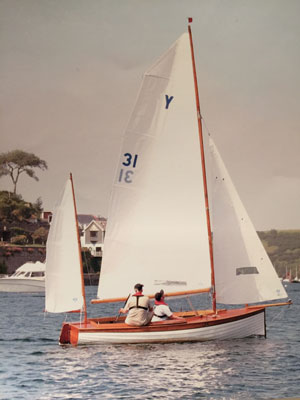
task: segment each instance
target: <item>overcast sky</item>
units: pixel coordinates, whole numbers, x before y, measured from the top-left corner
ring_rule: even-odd
[[[300,111],[300,45],[300,0],[49,0],[0,0],[0,115],[1,153],[19,148],[34,153],[47,162],[50,169],[45,172],[37,170],[39,182],[21,175],[18,190],[26,200],[34,201],[41,196],[45,210],[51,210],[70,172],[73,173],[79,213],[90,213],[107,217],[110,192],[123,133],[134,105],[144,71],[187,29],[187,17],[193,17],[193,33],[202,113],[207,126],[219,149],[240,195],[257,230],[276,229],[300,229]],[[12,184],[7,178],[0,178],[0,190],[12,190]],[[177,213],[184,215],[184,208]]]

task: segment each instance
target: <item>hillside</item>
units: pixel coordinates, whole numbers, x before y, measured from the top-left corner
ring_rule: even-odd
[[[300,274],[300,230],[273,230],[268,231],[258,232],[258,234],[274,266],[279,276],[282,277],[286,275],[286,270],[291,271],[293,278],[296,274],[297,267]]]
[[[48,222],[39,220],[42,210],[42,203],[40,198],[33,204],[22,199],[22,195],[16,195],[7,191],[0,191],[0,243],[2,246],[6,244],[12,246],[28,245],[31,246],[35,244],[45,245],[49,226]],[[286,271],[291,272],[293,278],[297,273],[297,268],[299,268],[298,273],[300,277],[300,230],[277,230],[273,229],[269,231],[259,231],[258,234],[278,274],[281,277],[286,276]],[[9,266],[9,257],[4,257],[1,261]]]

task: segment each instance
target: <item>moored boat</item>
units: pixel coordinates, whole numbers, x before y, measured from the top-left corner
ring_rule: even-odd
[[[15,271],[11,276],[0,278],[0,291],[3,292],[31,292],[29,293],[38,292],[45,292],[45,264],[38,261],[36,262],[28,262],[24,264]]]
[[[295,276],[292,280],[292,283],[300,283],[299,272],[299,268],[296,268],[296,271]]]

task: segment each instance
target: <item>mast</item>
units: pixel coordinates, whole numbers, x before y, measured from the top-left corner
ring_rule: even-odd
[[[87,324],[87,310],[86,303],[85,288],[84,283],[83,266],[82,262],[81,249],[79,231],[78,227],[77,210],[75,198],[74,186],[73,183],[72,175],[70,172],[70,179],[72,188],[72,192],[74,205],[75,216],[76,226],[77,237],[78,247],[78,252],[80,263],[81,282],[83,301],[84,321],[85,324]]]
[[[202,119],[200,109],[200,104],[198,88],[196,68],[194,53],[192,34],[191,27],[192,18],[188,18],[189,25],[188,26],[188,30],[190,41],[193,70],[196,103],[199,137],[200,147],[202,166],[202,170],[204,190],[205,201],[206,215],[208,236],[210,257],[211,273],[212,299],[213,312],[216,312],[216,299],[215,280],[214,265],[213,248],[211,227],[209,207],[208,194],[206,172],[205,159],[203,137],[202,123]]]

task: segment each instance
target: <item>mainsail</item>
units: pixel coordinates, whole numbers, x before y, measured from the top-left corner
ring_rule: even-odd
[[[66,184],[59,200],[54,209],[49,235],[47,241],[46,274],[46,312],[65,312],[79,310],[83,309],[84,301],[82,290],[82,284],[80,258],[78,243],[76,214],[73,196],[71,178],[66,183]]]
[[[209,288],[211,284],[211,276],[205,207],[197,121],[197,116],[189,35],[184,33],[175,43],[145,74],[139,96],[125,134],[120,160],[114,184],[106,234],[104,252],[97,298],[103,299],[126,297],[137,281],[143,283],[145,293],[152,294],[163,288],[167,293]]]
[[[210,137],[211,163],[211,182],[212,186],[211,199],[213,222],[214,265],[215,269],[217,302],[227,304],[246,304],[284,298],[287,294],[281,283],[271,262],[241,201],[216,147],[212,139]]]

